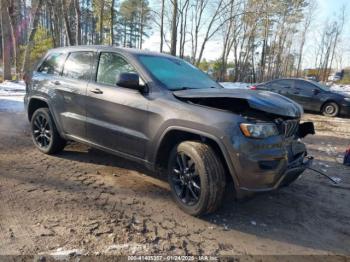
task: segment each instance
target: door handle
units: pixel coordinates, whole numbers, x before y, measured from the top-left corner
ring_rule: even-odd
[[[97,94],[103,94],[103,91],[98,88],[90,90],[90,92]]]
[[[51,83],[53,83],[55,85],[60,85],[61,84],[60,81],[56,80],[57,81],[51,81]]]

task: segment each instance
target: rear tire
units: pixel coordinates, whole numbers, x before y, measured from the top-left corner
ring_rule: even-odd
[[[217,210],[222,202],[225,190],[226,181],[225,170],[220,159],[211,147],[203,143],[191,141],[186,141],[175,146],[171,153],[168,168],[168,178],[173,197],[178,206],[184,211],[189,214],[195,216],[213,212]]]
[[[323,106],[322,111],[323,115],[330,117],[336,117],[339,113],[339,107],[337,103],[333,102],[328,102]]]
[[[66,144],[66,140],[63,139],[59,134],[50,112],[48,108],[38,108],[34,113],[31,120],[31,129],[32,139],[35,146],[42,152],[46,154],[53,154],[62,151]]]

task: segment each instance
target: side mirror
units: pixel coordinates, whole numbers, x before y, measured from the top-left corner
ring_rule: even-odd
[[[140,85],[140,78],[138,74],[134,73],[122,73],[118,76],[116,85],[127,88],[138,90],[142,93],[148,93],[148,89],[147,85]]]
[[[320,93],[320,90],[318,89],[314,89],[312,90],[314,95],[316,95]]]

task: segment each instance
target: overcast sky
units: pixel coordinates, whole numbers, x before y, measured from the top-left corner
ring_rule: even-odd
[[[314,66],[315,48],[316,42],[314,41],[320,37],[317,37],[326,21],[330,20],[340,14],[344,6],[346,7],[345,24],[342,36],[342,40],[339,44],[339,50],[342,54],[342,67],[350,67],[350,43],[350,32],[350,0],[317,0],[317,8],[313,26],[308,36],[307,43],[305,47],[304,58],[305,56],[303,67],[305,68]],[[220,36],[219,36],[207,43],[207,45],[203,56],[208,60],[215,60],[220,56],[222,48]],[[159,51],[159,28],[154,28],[152,33],[148,39],[144,43],[143,48],[155,51]],[[150,0],[151,7],[159,4],[157,0]]]

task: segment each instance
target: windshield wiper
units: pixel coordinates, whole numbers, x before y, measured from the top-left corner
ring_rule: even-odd
[[[212,86],[211,87],[203,88],[188,87],[184,87],[173,89],[169,89],[172,91],[180,91],[184,90],[199,89],[208,89],[217,88],[219,87]]]
[[[185,87],[180,87],[182,88],[169,89],[172,91],[179,91],[192,89],[196,89],[197,88]]]

